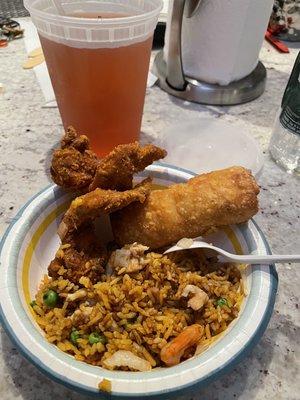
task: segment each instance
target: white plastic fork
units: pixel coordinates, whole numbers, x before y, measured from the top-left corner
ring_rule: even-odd
[[[300,263],[300,255],[238,255],[230,253],[220,248],[201,240],[203,238],[196,238],[194,239],[181,239],[176,245],[171,247],[163,253],[166,254],[173,252],[198,248],[214,250],[221,255],[227,260],[237,263],[256,264],[263,264],[276,263],[280,262],[283,263],[287,262],[291,262]]]

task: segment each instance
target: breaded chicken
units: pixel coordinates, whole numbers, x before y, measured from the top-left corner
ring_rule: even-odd
[[[143,147],[141,147],[137,141],[135,143],[120,145],[115,148],[109,155],[102,159],[97,168],[94,179],[89,188],[89,190],[93,190],[98,187],[104,189],[111,189],[121,191],[127,190],[132,188],[133,175],[143,170],[155,161],[165,157],[167,154],[165,150],[150,144]]]
[[[103,214],[109,214],[120,209],[125,207],[133,202],[144,202],[148,193],[150,192],[150,187],[151,179],[148,178],[132,189],[122,192],[111,190],[105,190],[98,188],[93,191],[79,197],[73,200],[60,225],[58,231],[59,236],[63,240],[67,234],[79,228],[85,222],[90,221]]]
[[[154,249],[172,244],[182,238],[193,238],[199,236],[223,226],[245,222],[258,212],[258,198],[259,188],[250,172],[242,167],[233,167],[197,176],[186,183],[176,184],[164,190],[156,190],[151,192],[144,204],[134,203],[124,209],[114,213],[110,216],[115,239],[120,246],[130,243],[137,242]]]
[[[100,244],[95,234],[93,225],[90,223],[81,226],[80,230],[74,232],[66,236],[62,244],[57,252],[54,260],[50,264],[48,268],[48,275],[55,279],[61,276],[65,279],[68,279],[72,282],[77,284],[82,276],[88,277],[94,283],[98,282],[107,262],[107,252],[105,247]]]
[[[166,151],[159,148],[153,145],[140,146],[137,142],[129,144],[120,145],[109,154],[101,160],[90,150],[89,140],[86,136],[77,134],[74,128],[69,127],[61,141],[61,148],[54,151],[52,160],[51,171],[51,175],[54,182],[58,185],[66,189],[78,190],[84,193],[98,188],[122,191],[132,189],[133,175],[143,170],[154,161],[158,160],[166,156]]]
[[[89,148],[89,141],[87,137],[83,135],[79,137],[73,127],[69,127],[61,142],[61,149],[55,150],[53,154],[52,162],[50,171],[53,181],[58,185],[66,189],[71,189],[75,190],[86,191],[88,187],[93,180],[97,166],[99,161],[94,153]]]
[[[69,147],[73,147],[78,150],[78,151],[83,152],[90,149],[89,140],[86,135],[78,135],[75,129],[71,126],[69,126],[66,132],[61,141],[61,148],[63,149]]]

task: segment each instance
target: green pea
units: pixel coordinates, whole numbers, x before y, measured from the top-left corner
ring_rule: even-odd
[[[30,305],[32,308],[37,305],[36,301],[34,300],[30,302]]]
[[[89,336],[89,342],[91,345],[99,342],[103,344],[104,346],[107,342],[107,338],[103,335],[100,335],[100,334],[96,332],[92,332]]]
[[[45,292],[43,296],[43,300],[44,304],[48,307],[53,308],[57,305],[59,298],[58,293],[51,289],[46,292]]]
[[[80,337],[80,333],[75,329],[71,332],[70,337],[70,339],[72,343],[76,346],[77,346],[77,341]]]
[[[221,307],[225,305],[228,306],[229,306],[228,302],[226,298],[220,298],[216,301],[216,305]]]

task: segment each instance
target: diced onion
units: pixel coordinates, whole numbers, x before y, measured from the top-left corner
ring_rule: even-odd
[[[104,361],[105,365],[111,368],[118,367],[126,367],[139,371],[147,371],[151,370],[151,363],[137,356],[131,352],[129,351],[123,350],[119,350],[116,352],[110,357]]]

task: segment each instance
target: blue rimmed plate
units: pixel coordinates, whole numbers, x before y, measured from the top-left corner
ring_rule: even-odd
[[[99,395],[98,384],[104,377],[112,382],[112,394],[123,398],[144,397],[148,396],[164,398],[173,393],[183,393],[194,387],[199,387],[219,377],[223,372],[228,371],[256,344],[266,328],[273,310],[277,286],[277,276],[274,266],[258,265],[247,268],[243,273],[244,283],[248,294],[244,301],[239,316],[211,347],[201,354],[174,367],[157,369],[147,373],[119,372],[112,372],[77,361],[48,342],[34,320],[29,304],[37,289],[38,285],[59,245],[59,239],[56,233],[59,222],[70,201],[70,196],[56,186],[50,186],[33,197],[19,212],[2,239],[0,259],[0,311],[4,328],[23,354],[49,377],[71,388],[89,395]],[[269,254],[270,250],[264,236],[253,220],[246,224],[228,227],[210,239],[233,253]],[[167,186],[174,183],[184,182],[195,175],[190,172],[164,164],[156,164],[149,167],[142,175],[151,175],[157,185]]]

